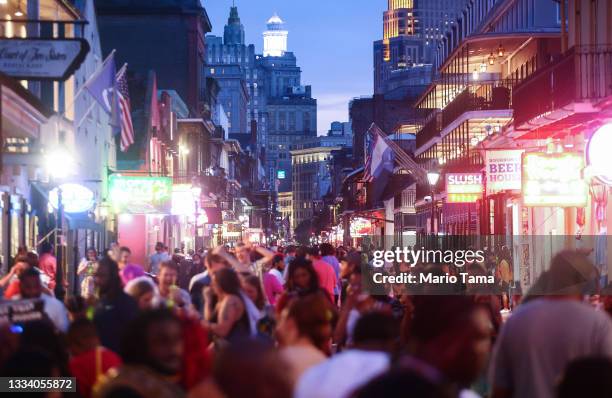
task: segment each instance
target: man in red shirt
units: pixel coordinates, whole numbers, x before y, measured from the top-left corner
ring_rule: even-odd
[[[333,303],[334,293],[334,288],[337,284],[337,280],[335,272],[332,266],[328,263],[322,260],[320,254],[318,246],[313,246],[308,249],[307,254],[307,259],[311,261],[316,272],[318,276],[320,286],[327,292]]]
[[[92,395],[92,389],[101,376],[102,376],[110,369],[117,367],[121,364],[121,360],[119,356],[113,352],[101,346],[94,324],[85,318],[74,320],[69,329],[67,338],[71,355],[69,363],[69,368],[71,373],[76,379],[76,383],[79,393],[82,397],[87,398]]]
[[[49,279],[47,286],[52,292],[55,288],[56,282],[57,260],[56,257],[52,254],[53,248],[51,244],[45,242],[42,246],[41,250],[41,254],[39,258],[39,268]]]

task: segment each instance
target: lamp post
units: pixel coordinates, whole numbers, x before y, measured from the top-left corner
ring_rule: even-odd
[[[65,273],[63,248],[64,240],[64,208],[61,185],[57,183],[71,175],[76,173],[75,163],[72,155],[63,148],[59,148],[46,155],[46,167],[53,184],[57,184],[57,201],[56,234],[59,234],[59,245],[57,238],[55,244],[57,269],[55,277],[56,283],[54,294],[59,298],[63,300],[65,294],[64,283],[64,273]]]
[[[432,235],[435,235],[435,187],[440,177],[440,173],[434,170],[427,173],[427,179],[429,183],[431,192],[431,231]]]

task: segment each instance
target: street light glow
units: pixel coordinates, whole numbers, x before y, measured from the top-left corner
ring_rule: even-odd
[[[45,165],[48,172],[51,175],[55,178],[60,179],[76,174],[76,165],[74,159],[70,153],[64,149],[57,149],[45,155]]]
[[[431,186],[435,186],[437,183],[439,179],[440,175],[440,173],[433,171],[431,171],[427,173],[427,177],[428,181]]]

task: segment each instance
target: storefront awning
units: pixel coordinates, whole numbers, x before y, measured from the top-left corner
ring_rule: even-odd
[[[104,227],[100,224],[91,219],[87,213],[78,213],[76,214],[66,214],[66,219],[68,222],[68,226],[70,230],[88,230],[100,232],[104,231]]]

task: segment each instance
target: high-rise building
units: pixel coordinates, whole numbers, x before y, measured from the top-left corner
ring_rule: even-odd
[[[219,101],[229,122],[229,132],[233,138],[237,139],[245,148],[251,146],[254,152],[259,150],[265,141],[266,126],[265,117],[265,99],[260,89],[263,85],[262,76],[257,70],[255,49],[254,44],[245,44],[245,31],[240,19],[237,7],[231,7],[228,21],[224,28],[224,36],[206,35],[207,48],[206,57],[207,65],[205,71],[206,76],[216,79],[220,87]],[[251,136],[255,133],[255,137]]]
[[[437,44],[444,36],[447,30],[454,26],[456,17],[465,4],[467,0],[388,0],[388,8],[383,15],[383,39],[378,41],[374,42],[374,94],[382,94],[391,99],[399,99],[407,97],[416,98],[431,81],[433,68],[434,52]]]
[[[287,50],[288,31],[284,29],[284,23],[280,17],[275,13],[267,22],[267,30],[263,33],[264,41],[264,49],[263,53],[264,57],[282,57]]]

